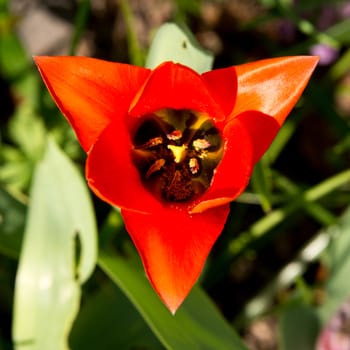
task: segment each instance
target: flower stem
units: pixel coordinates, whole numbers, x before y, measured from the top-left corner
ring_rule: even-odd
[[[124,18],[126,26],[127,31],[127,35],[129,54],[131,62],[130,63],[134,65],[140,66],[144,66],[144,55],[140,46],[135,29],[134,17],[128,1],[124,0],[120,0],[120,8]]]
[[[310,203],[318,200],[342,186],[350,182],[350,170],[346,170],[334,176],[329,178],[306,191],[302,194],[297,196],[295,200],[283,208],[277,209],[256,222],[245,232],[241,233],[239,237],[231,242],[228,247],[228,252],[231,258],[231,259],[243,252],[244,248],[246,247],[255,240],[261,237],[284,220],[291,214],[301,208]]]
[[[90,11],[90,0],[83,0],[80,4],[76,15],[73,35],[72,40],[70,46],[69,55],[75,55],[77,47],[83,35],[86,28],[89,15]]]

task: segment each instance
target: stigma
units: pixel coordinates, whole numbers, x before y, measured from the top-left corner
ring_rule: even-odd
[[[167,147],[173,154],[175,163],[180,163],[185,159],[187,151],[187,147],[188,146],[184,145],[179,146],[170,144],[171,145],[167,145]]]

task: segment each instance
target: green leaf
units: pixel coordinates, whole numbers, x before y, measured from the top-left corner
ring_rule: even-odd
[[[16,143],[25,156],[28,161],[34,162],[41,159],[45,142],[46,133],[43,121],[34,113],[33,108],[30,104],[23,104],[16,112],[11,119],[9,126],[9,131],[12,141]]]
[[[16,150],[19,156],[22,156],[23,159],[21,161],[20,159],[12,162],[6,162],[6,160],[4,164],[1,164],[0,171],[0,181],[6,184],[6,187],[15,192],[21,192],[23,190],[28,188],[33,170],[33,164],[28,161],[23,155],[20,151]]]
[[[36,115],[40,93],[39,75],[33,69],[33,63],[31,58],[27,55],[20,42],[15,32],[16,18],[10,15],[4,5],[0,12],[0,73],[3,77],[10,85],[11,92],[15,98],[15,110],[8,122],[4,124],[11,144],[18,146],[16,150],[18,154],[22,155],[21,159],[13,160],[7,159],[3,146],[1,150],[1,157],[3,162],[0,166],[0,180],[6,184],[10,188],[17,191],[27,191],[33,171],[34,163],[41,158],[45,139],[45,127],[43,122],[40,117]]]
[[[312,307],[302,304],[298,305],[292,304],[284,311],[280,320],[280,325],[279,330],[280,334],[281,350],[307,350],[314,349],[316,337],[317,337],[319,329],[319,320],[315,311]]]
[[[37,82],[39,78],[37,74],[33,72],[33,61],[26,53],[15,31],[17,18],[8,13],[7,9],[2,11],[0,7],[0,72],[3,78],[9,82],[11,82],[11,89],[13,89],[17,97],[18,105],[23,105],[29,100],[32,102],[37,99],[39,90]]]
[[[18,257],[22,240],[24,225],[25,225],[26,207],[25,205],[16,199],[7,192],[4,189],[0,188],[0,252],[10,257],[16,258]]]
[[[135,308],[121,291],[112,283],[112,282],[107,284],[102,285],[97,292],[86,297],[72,331],[71,338],[71,345],[73,350],[91,350],[130,349],[164,349]]]
[[[15,19],[6,14],[3,18],[1,27],[0,28],[0,70],[3,75],[6,79],[17,80],[24,73],[26,73],[29,67],[28,60],[25,54],[25,52],[19,40],[15,34],[14,30],[15,26]]]
[[[14,308],[13,336],[16,349],[37,350],[57,349],[62,350],[67,348],[68,333],[79,308],[80,292],[79,285],[87,279],[95,266],[96,254],[96,227],[90,198],[84,182],[74,166],[61,150],[50,139],[43,161],[39,163],[35,172],[31,192],[31,199],[28,211],[28,216],[16,280]]]
[[[213,55],[201,48],[196,40],[190,31],[173,23],[166,23],[160,27],[156,33],[147,56],[146,63],[146,67],[153,69],[154,68],[163,62],[167,61],[171,61],[183,64],[191,68],[199,73],[203,73],[212,69],[213,61]]]
[[[333,232],[333,239],[327,251],[326,259],[328,263],[328,267],[330,271],[330,276],[325,287],[326,301],[318,310],[322,322],[325,323],[340,306],[343,301],[347,298],[350,292],[349,280],[350,272],[350,207],[349,207],[339,221],[338,225],[331,228],[331,232]]]
[[[225,350],[230,349],[234,350],[247,349],[233,330],[225,321],[210,300],[200,288],[195,287],[190,294],[175,316],[163,305],[154,291],[151,287],[142,270],[136,268],[118,256],[102,250],[99,257],[99,265],[104,271],[120,288],[124,292],[140,313],[161,342],[168,349],[192,349]]]
[[[345,44],[349,44],[350,42],[350,19],[346,19],[343,21],[335,22],[335,24],[329,28],[323,33],[327,35],[340,43]]]
[[[342,55],[330,68],[330,70],[329,74],[332,80],[335,81],[342,78],[345,74],[346,75],[350,68],[350,49],[347,49]]]

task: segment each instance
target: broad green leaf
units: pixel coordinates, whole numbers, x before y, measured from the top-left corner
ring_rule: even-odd
[[[340,306],[343,301],[349,296],[350,292],[349,275],[350,277],[350,206],[340,219],[338,224],[331,229],[333,233],[333,239],[327,250],[326,259],[328,263],[328,267],[330,271],[330,275],[327,281],[325,288],[326,301],[318,310],[321,320],[324,324]]]
[[[0,251],[1,253],[14,258],[18,257],[22,240],[23,230],[25,223],[26,210],[26,206],[22,203],[16,199],[6,191],[0,187]]]
[[[120,257],[102,250],[99,257],[99,265],[105,272],[120,288],[128,297],[163,344],[168,349],[192,349],[225,350],[229,349],[236,350],[245,350],[247,349],[234,331],[225,321],[210,300],[199,287],[195,287],[174,317],[170,312],[161,302],[151,287],[142,270],[136,268]]]
[[[162,350],[162,346],[135,308],[118,287],[111,282],[101,286],[93,295],[87,295],[72,330],[70,343],[73,350],[93,350],[130,349],[143,349]]]
[[[60,350],[67,349],[67,343],[68,333],[79,308],[80,292],[80,284],[88,278],[94,268],[96,259],[96,229],[91,202],[84,182],[75,167],[50,139],[47,146],[47,150],[44,159],[38,165],[34,175],[22,250],[20,257],[15,289],[13,335],[16,349],[34,350]]]
[[[319,320],[315,311],[311,306],[292,304],[284,311],[281,317],[279,326],[280,344],[280,350],[307,350],[314,349],[315,342],[319,329]]]
[[[160,27],[156,33],[147,56],[146,63],[146,67],[153,69],[154,68],[163,62],[167,61],[171,61],[183,64],[191,68],[199,73],[203,73],[212,69],[213,61],[213,55],[201,48],[195,38],[188,30],[173,23],[166,23]]]

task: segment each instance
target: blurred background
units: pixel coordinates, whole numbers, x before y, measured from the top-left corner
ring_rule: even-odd
[[[350,270],[350,245],[346,239],[350,234],[350,175],[350,1],[298,0],[204,0],[200,1],[172,0],[79,0],[0,0],[0,349],[11,349],[11,329],[14,282],[32,175],[35,166],[42,156],[45,134],[52,134],[65,152],[83,172],[84,156],[72,132],[49,97],[32,62],[32,55],[83,55],[114,61],[143,65],[154,32],[163,22],[172,21],[186,23],[201,45],[215,54],[214,69],[265,58],[292,55],[319,55],[320,62],[302,98],[291,114],[268,153],[257,166],[249,188],[231,207],[231,213],[224,231],[214,248],[200,282],[230,325],[238,331],[250,349],[272,350],[281,348],[281,326],[300,320],[299,307],[327,307],[327,319],[333,317],[332,332],[348,346],[340,349],[350,349],[350,313],[346,298],[350,291],[350,284],[344,283]],[[83,291],[87,301],[106,280],[98,269]],[[107,205],[93,198],[98,223],[101,228],[111,210]],[[346,235],[341,242],[342,250],[333,249],[333,260],[329,258],[332,241],[338,237],[334,232]],[[131,243],[125,233],[109,239],[117,248]],[[334,305],[328,308],[328,292],[337,289]],[[310,331],[314,340],[320,329],[328,325],[325,321],[319,330],[316,326]],[[150,345],[137,345],[129,349],[153,349]],[[334,275],[334,261],[340,264]],[[9,234],[12,241],[6,241]]]

